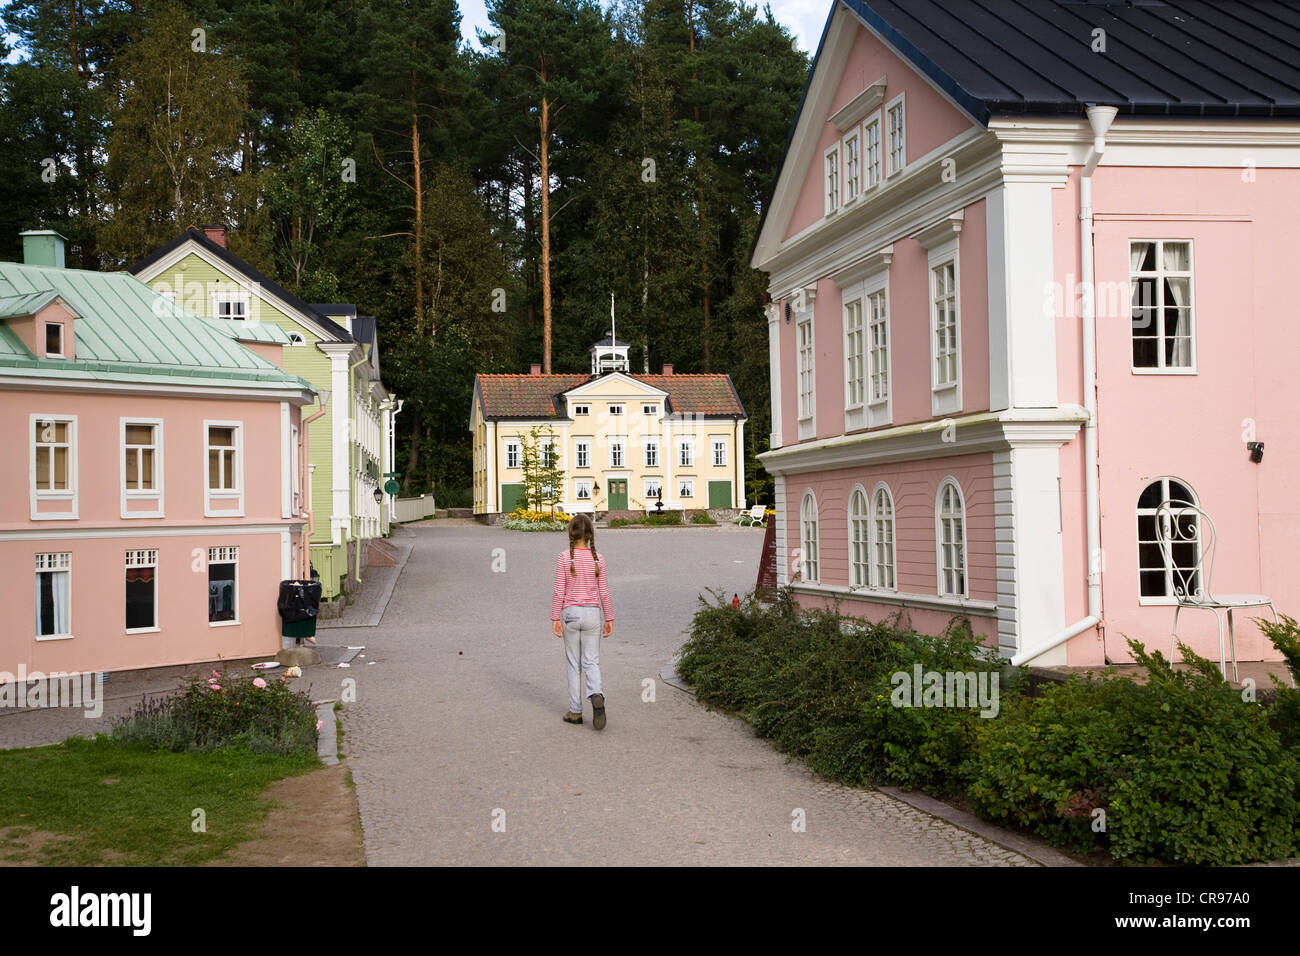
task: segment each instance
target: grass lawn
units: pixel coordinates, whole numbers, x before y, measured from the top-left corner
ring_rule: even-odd
[[[314,753],[291,756],[253,754],[233,749],[201,753],[157,751],[144,744],[123,744],[102,735],[95,739],[71,738],[60,745],[0,751],[0,864],[79,865],[193,865],[207,863],[257,835],[260,823],[272,807],[260,794],[275,781],[307,772],[322,766]],[[194,832],[195,808],[206,814],[206,832]]]

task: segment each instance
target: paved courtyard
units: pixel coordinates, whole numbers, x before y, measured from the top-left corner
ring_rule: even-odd
[[[350,631],[348,643],[367,645],[366,656],[336,675],[357,681],[357,700],[344,711],[345,749],[356,782],[369,865],[662,865],[685,864],[1030,865],[1024,857],[879,793],[826,783],[778,753],[740,721],[707,710],[690,695],[664,683],[659,673],[679,647],[703,589],[742,593],[754,584],[762,532],[731,527],[600,531],[597,545],[609,562],[616,629],[602,645],[601,663],[610,722],[603,732],[592,730],[589,703],[582,727],[560,721],[567,706],[563,652],[549,625],[554,556],[567,541],[562,534],[526,534],[441,519],[413,529],[418,538],[379,627]],[[791,829],[798,809],[807,823],[803,833]],[[654,702],[642,700],[647,686],[653,689]]]

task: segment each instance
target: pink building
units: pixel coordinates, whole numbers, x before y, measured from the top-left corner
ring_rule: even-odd
[[[315,398],[312,387],[279,367],[287,336],[275,326],[198,318],[188,315],[127,273],[103,274],[63,268],[63,236],[46,231],[24,233],[25,264],[0,263],[0,435],[16,459],[0,472],[0,564],[6,571],[0,583],[0,671],[109,671],[277,653],[282,644],[276,602],[280,579],[303,576],[304,510],[300,409]]]
[[[1214,591],[1269,595],[1281,612],[1300,613],[1300,580],[1293,572],[1300,535],[1300,425],[1292,407],[1297,353],[1288,303],[1300,196],[1300,38],[1252,5],[1138,6],[1011,0],[996,7],[944,0],[835,0],[751,262],[768,274],[773,434],[762,463],[775,476],[780,576],[809,607],[839,600],[847,612],[876,620],[900,613],[917,629],[937,633],[958,613],[1017,663],[1086,665],[1129,661],[1126,635],[1167,653],[1175,603],[1171,583],[1189,554],[1167,563],[1154,540],[1155,505],[1171,497],[1203,507],[1218,528]],[[1219,659],[1214,615],[1185,610],[1178,633],[1197,653]],[[1274,659],[1278,655],[1248,618],[1258,610],[1237,614],[1238,659]],[[1249,445],[1268,446],[1258,463]]]

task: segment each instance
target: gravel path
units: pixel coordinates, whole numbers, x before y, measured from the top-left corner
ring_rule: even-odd
[[[740,721],[710,711],[660,679],[660,670],[680,646],[702,589],[742,592],[753,586],[762,532],[732,527],[601,531],[597,544],[610,563],[616,629],[601,649],[609,724],[600,734],[591,728],[590,704],[582,727],[560,721],[567,706],[562,645],[548,630],[554,556],[566,542],[562,534],[526,534],[442,520],[414,528],[418,539],[379,628],[350,631],[368,650],[338,677],[357,680],[357,699],[344,711],[345,751],[357,785],[369,865],[672,865],[676,864],[1031,865],[1024,857],[879,793],[830,784],[784,758]],[[807,825],[802,833],[791,827],[801,815]]]

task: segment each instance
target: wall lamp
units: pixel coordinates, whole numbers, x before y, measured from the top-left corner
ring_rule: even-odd
[[[1255,441],[1246,443],[1250,454],[1250,460],[1255,463],[1261,463],[1264,449],[1264,442]]]

